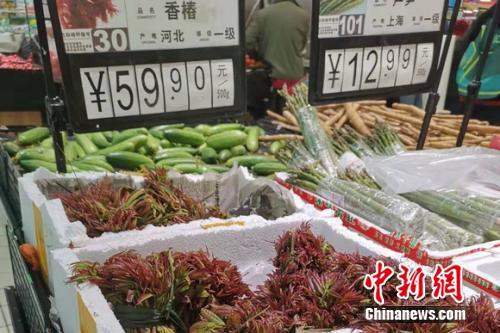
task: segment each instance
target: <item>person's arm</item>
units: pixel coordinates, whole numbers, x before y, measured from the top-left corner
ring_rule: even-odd
[[[250,51],[255,51],[258,49],[259,29],[259,16],[257,12],[256,14],[246,31],[246,46],[247,52]]]

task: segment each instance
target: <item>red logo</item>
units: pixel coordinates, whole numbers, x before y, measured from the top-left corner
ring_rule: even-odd
[[[400,274],[399,272],[397,276],[401,284],[397,287],[398,297],[402,299],[408,299],[410,295],[413,295],[415,300],[422,300],[425,296],[425,281],[426,275],[422,267],[419,266],[412,271],[407,265],[401,264],[399,266]]]
[[[443,299],[448,296],[452,297],[456,302],[460,303],[464,301],[464,297],[462,287],[462,268],[458,265],[454,264],[449,266],[445,268],[441,265],[437,264],[433,273],[432,278],[432,297],[436,299]]]
[[[398,297],[402,299],[408,299],[411,294],[416,301],[421,300],[426,296],[425,289],[427,275],[431,280],[432,293],[431,296],[436,299],[443,299],[447,297],[452,297],[458,304],[464,301],[462,286],[463,281],[462,276],[462,268],[456,264],[448,266],[444,269],[442,265],[437,265],[432,273],[426,274],[423,268],[419,266],[413,269],[404,264],[400,264],[397,277],[400,282],[396,289]],[[365,276],[364,283],[364,287],[369,290],[373,289],[374,301],[380,305],[384,305],[383,288],[396,271],[391,267],[386,265],[381,261],[377,261],[375,272]]]
[[[374,289],[374,299],[377,304],[382,305],[384,304],[383,291],[383,287],[387,282],[394,274],[394,270],[391,266],[387,266],[381,261],[376,261],[376,269],[375,273],[366,276],[364,280],[364,287],[369,290]]]

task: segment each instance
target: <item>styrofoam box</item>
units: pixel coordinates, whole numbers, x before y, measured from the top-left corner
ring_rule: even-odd
[[[500,287],[500,248],[497,247],[492,249],[454,258],[452,262],[459,265],[469,272],[481,277],[493,283],[493,284],[497,291]],[[497,298],[496,301],[499,307],[500,305],[500,299]]]
[[[69,247],[82,247],[90,244],[111,241],[119,234],[123,233],[128,236],[137,234],[144,230],[125,231],[120,233],[107,233],[95,238],[88,237],[85,226],[79,221],[70,222],[66,214],[62,203],[60,199],[49,200],[45,194],[60,191],[64,188],[74,189],[94,183],[106,176],[110,176],[116,186],[124,186],[141,187],[143,183],[143,177],[132,177],[120,174],[88,173],[82,173],[75,175],[58,176],[45,170],[39,170],[21,178],[21,194],[23,210],[23,226],[29,242],[36,246],[39,254],[42,274],[50,290],[54,292],[54,286],[50,257],[52,250]],[[193,197],[212,205],[217,204],[227,211],[238,207],[240,199],[240,191],[248,185],[255,182],[246,168],[234,168],[229,172],[222,175],[215,174],[195,175],[181,175],[177,173],[170,173],[169,175],[174,184]],[[312,206],[304,203],[301,199],[278,186],[274,182],[267,180],[270,186],[274,186],[281,196],[287,198],[293,211],[308,211],[316,213],[316,209]],[[170,226],[161,227],[149,226],[145,228],[154,233],[172,227]]]
[[[344,227],[339,219],[331,218],[311,218],[303,213],[269,222],[257,216],[237,218],[246,224],[226,227],[205,229],[201,227],[208,222],[198,221],[195,228],[183,225],[164,231],[147,230],[132,237],[120,233],[120,239],[116,238],[112,241],[89,245],[83,248],[55,250],[51,258],[54,262],[55,303],[65,332],[77,332],[82,327],[89,328],[88,332],[124,332],[98,287],[88,284],[77,286],[66,283],[71,273],[71,264],[82,260],[102,262],[111,256],[124,250],[133,249],[145,255],[170,249],[181,251],[206,250],[215,257],[230,261],[238,267],[245,281],[252,287],[264,283],[267,274],[274,270],[270,260],[275,256],[274,242],[286,231],[297,228],[304,222],[309,222],[314,233],[322,236],[340,252],[358,252],[363,255],[388,257],[398,260],[404,260],[401,255],[364,238]]]

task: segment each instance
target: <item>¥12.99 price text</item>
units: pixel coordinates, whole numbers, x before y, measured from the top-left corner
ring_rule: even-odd
[[[323,83],[323,94],[331,94],[356,91],[422,84],[427,82],[431,70],[434,54],[434,43],[429,43],[416,44],[394,45],[379,47],[372,47],[326,50],[325,55],[325,60]]]
[[[147,64],[84,68],[80,69],[81,80],[87,115],[88,119],[100,119],[146,115],[183,111],[229,107],[234,105],[235,93],[233,59],[153,64]]]

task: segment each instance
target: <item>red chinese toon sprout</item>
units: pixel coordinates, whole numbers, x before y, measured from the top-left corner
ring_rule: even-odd
[[[97,28],[97,21],[100,20],[107,23],[111,17],[115,15],[118,11],[112,0],[57,0],[57,5],[61,26],[65,29],[74,29]]]

